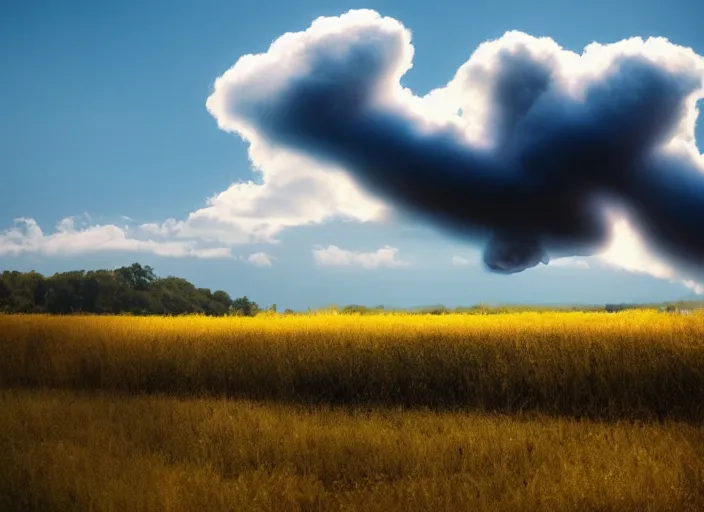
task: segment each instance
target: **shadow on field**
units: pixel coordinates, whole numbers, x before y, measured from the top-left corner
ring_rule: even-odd
[[[305,321],[230,321],[170,319],[19,317],[0,317],[0,388],[63,389],[182,396],[223,396],[284,403],[343,406],[377,406],[485,411],[502,413],[531,412],[576,418],[704,421],[704,318],[687,319],[639,314],[615,319],[600,316],[598,324],[588,315],[561,318],[537,315],[514,319],[411,321],[403,320],[338,320],[328,323]]]

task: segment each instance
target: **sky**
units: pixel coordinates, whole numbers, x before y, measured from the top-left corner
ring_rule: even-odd
[[[388,201],[369,192],[341,170],[294,155],[256,150],[243,135],[220,128],[218,115],[205,107],[217,80],[244,55],[263,53],[284,33],[305,31],[319,16],[340,16],[352,9],[372,9],[403,24],[412,33],[413,65],[400,82],[419,97],[447,84],[480,44],[514,30],[552,39],[564,49],[579,53],[590,43],[612,44],[629,37],[659,36],[704,56],[704,37],[698,20],[704,19],[704,5],[686,1],[497,1],[478,4],[459,1],[352,2],[334,1],[165,1],[65,2],[0,0],[0,238],[0,269],[51,273],[75,269],[112,268],[136,262],[152,265],[158,275],[182,276],[199,286],[225,290],[234,296],[246,295],[261,304],[300,309],[333,304],[359,304],[404,307],[442,303],[451,306],[485,303],[573,303],[642,302],[694,298],[703,289],[644,257],[644,251],[630,241],[631,233],[621,230],[619,257],[567,258],[508,276],[488,272],[481,263],[481,248],[472,240],[441,230],[422,219],[383,212]],[[704,153],[704,122],[694,130],[699,151]]]

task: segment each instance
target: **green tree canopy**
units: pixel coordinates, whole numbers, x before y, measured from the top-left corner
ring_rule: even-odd
[[[46,277],[36,272],[5,271],[0,276],[0,313],[46,313],[59,314],[82,313],[111,314],[129,313],[143,315],[155,314],[170,315],[197,313],[215,316],[230,314],[255,315],[259,310],[258,305],[246,297],[233,300],[227,292],[220,290],[212,291],[206,288],[198,288],[187,280],[171,276],[163,278],[157,277],[152,267],[134,264],[112,270],[74,271],[59,273]]]

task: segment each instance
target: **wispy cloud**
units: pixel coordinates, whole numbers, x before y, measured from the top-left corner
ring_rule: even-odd
[[[255,266],[260,267],[272,267],[272,261],[273,257],[263,252],[258,252],[249,255],[246,259],[247,262]]]
[[[409,262],[398,259],[398,249],[390,246],[386,246],[373,252],[366,252],[346,250],[334,245],[330,245],[326,247],[320,247],[313,250],[314,259],[317,264],[323,266],[358,266],[367,269],[374,269],[382,267],[393,268],[410,266]]]
[[[456,266],[464,266],[475,265],[479,263],[479,257],[475,255],[467,257],[456,255],[451,258],[452,264]]]
[[[580,269],[589,269],[590,265],[586,259],[577,257],[569,257],[565,258],[561,258],[549,261],[549,266],[560,267],[566,267]]]
[[[54,232],[45,234],[36,221],[30,218],[20,218],[15,220],[14,226],[0,234],[0,256],[18,256],[28,254],[36,254],[48,256],[74,256],[87,253],[106,252],[130,252],[149,253],[166,257],[225,258],[232,258],[231,248],[219,246],[208,246],[192,241],[155,240],[151,238],[140,238],[131,233],[129,229],[110,224],[106,225],[90,225],[80,228],[76,227],[74,218],[65,218],[58,223]]]
[[[287,151],[272,148],[262,142],[254,141],[249,148],[249,155],[253,165],[262,178],[260,184],[252,181],[233,184],[225,190],[207,199],[205,206],[189,214],[184,220],[168,219],[162,223],[149,223],[142,226],[144,231],[180,239],[198,239],[230,245],[276,242],[276,237],[283,229],[321,223],[333,219],[352,220],[357,222],[378,221],[386,219],[387,209],[383,203],[365,192],[340,169],[324,165],[310,158]]]

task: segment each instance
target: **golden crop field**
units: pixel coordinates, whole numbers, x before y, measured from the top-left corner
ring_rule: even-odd
[[[622,313],[522,313],[499,315],[339,315],[263,316],[254,318],[46,316],[0,316],[0,510],[171,510],[577,510],[704,510],[704,316],[635,311]]]

